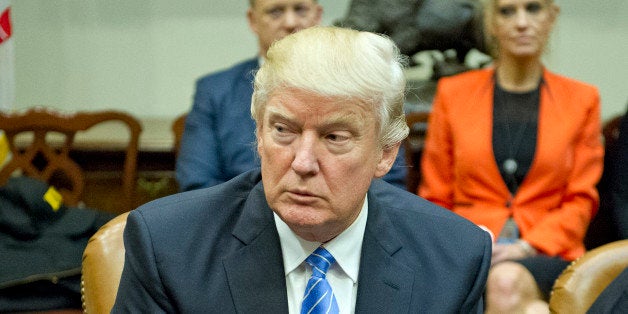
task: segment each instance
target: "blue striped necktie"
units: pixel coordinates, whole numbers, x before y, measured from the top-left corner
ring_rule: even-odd
[[[327,313],[339,313],[338,305],[335,296],[329,283],[326,278],[326,273],[328,269],[335,261],[334,257],[325,249],[321,246],[314,251],[305,261],[312,267],[312,275],[308,282],[303,298],[301,312],[302,314]]]

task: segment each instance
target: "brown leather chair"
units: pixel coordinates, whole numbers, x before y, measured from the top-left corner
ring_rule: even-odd
[[[622,240],[606,244],[589,251],[570,265],[559,277],[554,284],[549,303],[550,312],[555,313],[567,313],[574,314],[585,313],[601,293],[610,283],[615,278],[628,266],[628,240]]]
[[[126,223],[128,212],[118,216],[100,228],[98,232],[91,237],[83,254],[81,286],[82,300],[83,308],[85,313],[110,313],[115,300],[123,268],[125,250],[123,240],[123,233]]]
[[[141,126],[137,119],[126,113],[115,111],[78,112],[71,114],[63,114],[53,110],[41,108],[33,108],[24,112],[10,114],[0,113],[0,129],[4,131],[8,140],[12,156],[0,171],[0,185],[4,184],[8,178],[18,172],[44,181],[56,187],[63,197],[64,203],[70,206],[76,206],[81,203],[85,186],[85,179],[82,169],[70,156],[77,133],[82,132],[102,123],[114,121],[123,123],[126,127],[129,135],[125,153],[125,159],[121,176],[123,196],[119,198],[121,212],[131,210],[134,206],[133,202],[137,175],[136,170],[139,141]]]

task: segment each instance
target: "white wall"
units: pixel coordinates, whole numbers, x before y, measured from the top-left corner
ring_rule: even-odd
[[[257,44],[246,23],[245,12],[248,4],[247,0],[151,0],[13,0],[13,16],[16,62],[16,109],[38,106],[47,106],[69,111],[110,108],[126,110],[142,118],[170,118],[190,109],[195,80],[202,75],[255,55]],[[628,100],[628,59],[625,55],[628,51],[628,0],[559,0],[562,10],[546,63],[550,69],[599,86],[602,95],[604,119],[625,111]],[[319,0],[325,9],[324,25],[344,16],[350,0]]]
[[[603,0],[599,1],[583,0],[556,0],[561,7],[561,12],[547,58],[547,64],[550,69],[560,73],[595,85],[599,88],[602,99],[602,115],[605,121],[615,115],[625,113],[628,105],[628,0]]]

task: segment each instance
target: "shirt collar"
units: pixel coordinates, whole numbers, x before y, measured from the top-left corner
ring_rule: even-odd
[[[344,231],[332,240],[323,245],[334,257],[338,266],[356,283],[358,278],[360,260],[362,243],[368,215],[368,199],[366,196],[360,213],[354,222]],[[278,215],[274,213],[275,224],[277,228],[280,240],[284,264],[284,271],[286,275],[298,268],[312,252],[321,245],[321,243],[307,241],[296,235]]]

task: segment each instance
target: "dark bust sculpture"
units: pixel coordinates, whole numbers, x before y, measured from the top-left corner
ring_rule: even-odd
[[[432,75],[427,79],[408,79],[406,104],[404,108],[406,112],[430,112],[437,82],[440,77],[456,74],[470,69],[464,63],[467,53],[474,48],[483,53],[487,52],[483,30],[482,7],[480,0],[352,0],[346,16],[333,24],[358,30],[387,34],[398,46],[401,53],[410,57],[408,61],[413,62],[413,56],[422,51],[433,51],[429,54],[432,60]],[[409,165],[412,165],[408,179],[414,187],[420,179],[419,162],[422,151],[422,145],[425,134],[426,122],[419,122],[412,125],[409,138],[405,145]],[[411,62],[410,66],[417,65]]]
[[[426,50],[455,50],[457,59],[462,62],[469,51],[474,48],[482,52],[486,52],[483,34],[483,28],[481,4],[479,0],[352,0],[347,15],[341,20],[335,21],[336,25],[362,30],[386,34],[399,46],[401,53],[412,56],[418,52]]]

